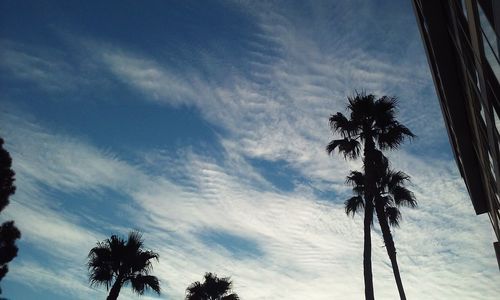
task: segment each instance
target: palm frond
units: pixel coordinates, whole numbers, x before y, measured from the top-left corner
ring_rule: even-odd
[[[152,251],[146,251],[138,250],[137,252],[129,256],[129,259],[127,263],[130,269],[131,273],[139,272],[147,274],[152,270],[152,265],[151,260],[154,259],[159,261],[159,254]]]
[[[338,149],[338,152],[344,155],[344,158],[354,159],[358,157],[359,158],[361,145],[358,141],[354,139],[344,138],[345,139],[340,139],[331,141],[327,146],[326,149],[328,153],[329,154],[330,154],[336,149]]]
[[[333,132],[336,132],[341,134],[343,138],[347,137],[350,137],[357,134],[359,130],[359,128],[356,124],[356,123],[346,118],[342,113],[338,112],[337,114],[333,115],[330,116],[329,120],[330,126]]]
[[[143,275],[139,274],[139,275],[131,277],[130,280],[133,291],[140,295],[143,295],[146,290],[150,289],[154,291],[158,294],[160,294],[160,287],[158,278],[154,276],[148,275]]]
[[[404,206],[411,207],[413,208],[417,206],[417,202],[414,193],[410,191],[406,188],[402,186],[397,186],[393,188],[392,192],[394,199],[395,204],[399,206]]]
[[[114,273],[113,272],[111,268],[104,265],[101,265],[103,266],[93,268],[89,270],[89,281],[91,286],[97,286],[102,285],[106,286],[106,289],[109,289],[111,287]]]
[[[388,221],[391,226],[398,227],[401,218],[401,214],[398,208],[391,206],[385,208],[385,212]]]
[[[229,278],[218,278],[216,274],[210,273],[206,273],[205,276],[204,286],[207,294],[212,297],[219,297],[226,294],[227,292],[231,290],[231,286],[232,284]]]
[[[333,140],[327,145],[326,150],[329,155],[331,155],[332,151],[333,153],[338,146],[339,148],[340,143],[345,142],[343,141],[347,139],[336,139],[338,140]]]
[[[346,178],[346,179],[345,183],[354,186],[364,186],[364,179],[365,181],[364,175],[362,172],[356,171],[351,171],[349,175]]]
[[[199,281],[197,281],[193,283],[186,289],[186,300],[204,300],[206,297],[206,295],[204,287]]]
[[[405,173],[401,171],[397,171],[389,170],[387,176],[387,185],[390,192],[393,188],[397,186],[402,186],[408,182],[410,181],[410,176]]]
[[[404,141],[407,138],[411,139],[416,136],[405,126],[396,121],[393,122],[393,123],[383,130],[379,132],[377,138],[378,146],[383,150],[393,149],[397,149]]]
[[[355,159],[360,156],[360,150],[361,146],[359,142],[357,140],[351,139],[350,140],[346,140],[346,142],[339,145],[339,153],[342,153],[344,156],[344,158]]]
[[[142,238],[142,234],[140,232],[136,231],[130,231],[128,235],[128,239],[126,245],[127,250],[133,253],[137,252],[138,250],[142,248],[143,244]]]
[[[111,261],[113,265],[113,270],[118,271],[122,263],[125,259],[127,257],[126,253],[125,248],[126,243],[124,239],[115,235],[113,235],[108,239],[106,240],[107,246],[112,254],[111,257]]]
[[[374,112],[373,116],[374,120],[374,127],[379,129],[383,129],[394,121],[396,107],[397,105],[397,101],[395,97],[384,96],[375,101],[374,106]]]
[[[105,242],[98,242],[96,247],[91,249],[88,255],[88,261],[87,265],[89,272],[89,281],[92,286],[105,285],[108,290],[111,284],[113,276],[117,269],[113,270],[113,260],[111,252],[109,246],[109,244]]]
[[[352,190],[354,194],[355,195],[360,196],[364,196],[365,189],[364,186],[353,186]]]
[[[361,123],[364,119],[368,118],[372,118],[374,109],[374,103],[375,95],[371,94],[366,95],[363,91],[362,93],[358,93],[353,97],[348,97],[348,101],[349,103],[347,107],[351,112],[351,119],[352,121]]]
[[[230,300],[233,299],[238,300],[239,298],[236,293],[232,293],[232,282],[229,277],[219,278],[216,276],[218,275],[208,272],[204,276],[204,283],[195,282],[189,286],[186,290],[186,300],[196,300],[219,299],[226,299]]]
[[[364,204],[363,197],[359,196],[354,196],[345,201],[345,211],[347,215],[351,215],[351,213],[353,217],[356,215],[354,214],[360,211],[360,210],[364,208]]]

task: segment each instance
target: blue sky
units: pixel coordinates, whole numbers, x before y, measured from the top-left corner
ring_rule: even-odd
[[[162,280],[162,296],[148,295],[144,299],[182,299],[186,287],[208,271],[233,278],[235,290],[243,299],[360,299],[363,295],[362,262],[362,219],[345,217],[343,203],[350,193],[343,180],[350,169],[360,168],[360,162],[344,161],[340,156],[328,157],[323,149],[332,137],[328,125],[329,114],[345,110],[346,96],[360,90],[381,95],[396,95],[400,102],[399,119],[416,133],[419,138],[390,155],[393,166],[412,175],[413,189],[419,200],[419,209],[403,209],[403,224],[394,233],[403,280],[409,299],[494,299],[500,292],[498,284],[500,277],[492,248],[493,234],[487,216],[476,216],[453,159],[410,1],[123,1],[119,2],[5,1],[0,2],[0,132],[14,160],[18,190],[1,219],[15,219],[23,234],[19,253],[2,285],[4,296],[13,299],[75,299],[106,298],[104,288],[88,288],[85,265],[86,254],[96,242],[116,233],[125,234],[131,229],[143,230],[146,246],[161,254],[153,272]],[[374,288],[378,299],[397,299],[397,291],[377,224],[373,238]],[[121,296],[125,299],[137,299],[127,288]]]

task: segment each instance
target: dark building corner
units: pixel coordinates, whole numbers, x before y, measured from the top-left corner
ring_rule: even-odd
[[[457,165],[467,187],[476,215],[488,213],[496,238],[494,246],[500,268],[500,212],[500,161],[499,157],[500,135],[500,37],[500,0],[412,0],[415,14],[425,48],[438,97]]]

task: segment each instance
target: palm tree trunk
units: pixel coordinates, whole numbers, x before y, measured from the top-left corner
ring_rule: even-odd
[[[365,125],[363,130],[365,134],[364,157],[364,165],[366,178],[365,187],[365,201],[364,234],[364,252],[363,256],[364,260],[364,271],[365,293],[365,300],[374,300],[374,293],[371,256],[371,226],[373,219],[373,200],[376,190],[374,162],[374,158],[375,144],[372,137],[368,134],[370,130],[368,125]]]
[[[123,282],[122,284],[122,279],[120,275],[119,275],[116,280],[111,289],[109,294],[107,298],[107,300],[115,300],[118,298]]]
[[[383,206],[376,203],[376,211],[379,222],[383,236],[384,242],[386,246],[387,252],[390,259],[395,279],[401,300],[406,300],[406,298],[402,282],[396,257],[396,251],[394,242],[387,219],[385,213]]]
[[[371,227],[373,212],[373,207],[368,201],[365,205],[364,220],[364,240],[363,263],[364,272],[365,294],[365,300],[374,300],[374,296],[373,277],[372,273],[371,250]]]

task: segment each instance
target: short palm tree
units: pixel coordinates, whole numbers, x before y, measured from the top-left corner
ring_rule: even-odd
[[[375,196],[375,210],[378,218],[387,252],[390,259],[399,293],[401,299],[406,299],[396,257],[396,249],[389,225],[394,226],[399,226],[401,215],[399,208],[400,206],[416,207],[417,203],[414,194],[405,187],[410,178],[408,175],[401,171],[397,172],[389,169],[386,159],[384,165],[380,168],[385,171],[377,178],[377,192]],[[364,194],[365,176],[362,172],[352,171],[347,178],[346,183],[351,184],[355,195],[345,202],[345,210],[348,215],[357,213],[364,208]]]
[[[150,288],[157,293],[160,294],[159,280],[154,276],[150,275],[152,268],[151,260],[155,258],[158,262],[159,255],[152,251],[143,249],[142,235],[139,232],[133,231],[129,233],[127,241],[115,235],[114,235],[102,242],[98,242],[96,247],[91,249],[88,256],[88,260],[89,278],[91,285],[105,285],[108,291],[110,290],[107,300],[112,300],[117,299],[121,289],[126,284],[130,283],[133,291],[140,295]]]
[[[238,300],[239,298],[237,294],[232,292],[232,282],[229,277],[223,278],[218,278],[216,274],[206,273],[204,276],[204,283],[197,281],[191,284],[186,290],[186,300]]]
[[[340,135],[340,139],[333,140],[327,145],[326,150],[330,154],[337,149],[347,159],[356,159],[362,156],[365,175],[364,194],[364,249],[363,254],[365,297],[368,300],[374,299],[371,259],[371,226],[373,218],[375,195],[377,191],[376,184],[377,173],[381,158],[381,153],[377,150],[397,149],[405,138],[415,137],[410,130],[395,119],[396,105],[396,98],[384,96],[378,99],[372,94],[357,93],[354,97],[349,97],[347,109],[351,112],[349,118],[339,112],[329,118],[332,133]],[[361,154],[361,147],[364,148]]]

